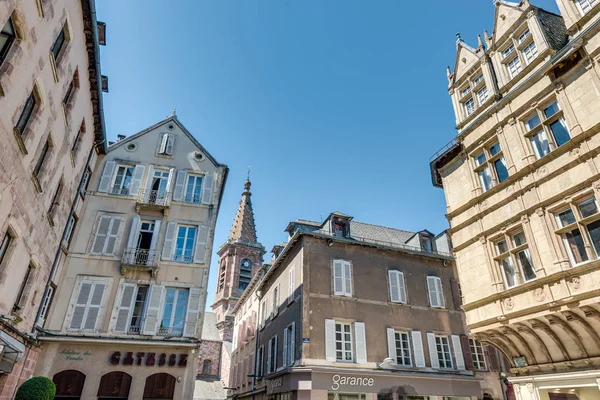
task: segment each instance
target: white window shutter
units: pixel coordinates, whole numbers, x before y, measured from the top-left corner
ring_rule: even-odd
[[[356,363],[366,363],[367,361],[366,335],[365,330],[365,324],[362,322],[354,322],[355,334],[356,359]]]
[[[212,198],[214,179],[214,174],[208,173],[203,177],[202,183],[202,187],[201,204],[212,204]]]
[[[159,317],[163,294],[164,286],[162,285],[150,285],[150,292],[148,296],[148,303],[143,327],[142,334],[147,335],[155,335],[158,327]]]
[[[348,297],[352,297],[352,264],[349,262],[344,262],[344,295]]]
[[[414,353],[415,363],[415,367],[420,368],[425,368],[426,366],[424,352],[422,339],[422,335],[420,331],[411,331],[411,335]]]
[[[175,135],[169,134],[167,136],[166,145],[165,154],[171,155],[173,154],[175,139],[176,139]]]
[[[108,233],[107,240],[104,253],[107,255],[115,255],[118,246],[120,229],[123,219],[122,217],[112,217],[112,222]]]
[[[149,165],[148,168],[148,170],[146,182],[146,190],[151,190],[154,176],[154,167],[153,165]]]
[[[440,368],[438,355],[435,335],[434,333],[428,332],[427,334],[427,338],[430,357],[431,367],[435,369],[439,369]]]
[[[173,181],[175,178],[176,172],[175,168],[171,168],[169,172],[169,175],[167,181],[166,190],[167,194],[171,192],[173,183]]]
[[[457,335],[451,335],[452,344],[454,352],[455,359],[456,361],[456,366],[458,370],[465,370],[465,362],[462,349],[460,337]]]
[[[136,165],[134,169],[132,180],[131,179],[130,195],[134,196],[138,196],[137,195],[141,186],[144,175],[145,170],[145,166],[143,165]]]
[[[82,329],[84,319],[90,295],[92,290],[93,282],[89,281],[81,281],[80,283],[78,292],[75,301],[71,318],[69,325],[69,330],[78,331]]]
[[[332,362],[336,362],[336,353],[335,330],[335,321],[330,319],[325,319],[325,333],[326,355],[326,360]]]
[[[162,260],[171,260],[173,252],[173,248],[175,239],[176,229],[177,225],[176,222],[168,222],[166,229],[165,238],[162,251]]]
[[[344,272],[344,264],[342,260],[333,260],[333,279],[334,295],[344,295],[344,291],[343,284],[344,280],[343,276]]]
[[[289,345],[289,365],[293,364],[295,361],[295,322],[292,323],[291,336],[291,342]]]
[[[291,268],[289,272],[287,273],[289,274],[288,279],[288,287],[289,285],[288,292],[289,293],[288,300],[288,304],[292,302],[294,299],[295,281],[295,268]]]
[[[397,362],[397,354],[395,336],[395,330],[392,328],[387,328],[386,332],[387,332],[388,353],[388,357],[392,359],[395,365]]]
[[[102,192],[107,193],[109,190],[112,179],[112,176],[114,172],[116,165],[116,161],[106,161],[101,177],[98,188],[98,192]]]
[[[169,135],[165,133],[165,134],[162,135],[160,144],[159,149],[159,153],[162,154],[166,154],[167,147],[168,145]]]
[[[177,171],[177,177],[176,175],[175,185],[173,193],[173,200],[177,201],[181,201],[183,197],[184,188],[187,174],[186,171],[180,170],[181,171]]]
[[[398,279],[398,271],[390,270],[388,273],[390,289],[390,296],[391,302],[400,302],[400,297]]]
[[[129,283],[124,283],[122,288],[120,301],[119,306],[117,311],[116,320],[113,332],[118,333],[126,333],[132,309],[136,291],[137,285]]]
[[[140,215],[135,215],[132,220],[127,245],[127,249],[133,249],[137,247],[138,237],[139,237],[140,219]],[[132,262],[135,261],[135,253],[130,251],[128,261]]]
[[[199,225],[197,230],[197,234],[194,253],[194,263],[205,264],[206,260],[206,253],[208,237],[208,227],[204,225]]]
[[[99,218],[95,234],[90,253],[93,255],[99,255],[103,254],[109,230],[112,223],[112,216],[102,215]]]
[[[150,248],[152,255],[153,255],[156,250],[158,238],[160,233],[161,224],[161,220],[155,220],[154,223],[155,224],[153,233],[151,241]]]
[[[407,302],[407,297],[405,284],[404,275],[401,271],[397,273],[398,281],[399,301],[402,303],[406,304]]]
[[[429,302],[431,307],[440,307],[439,301],[439,297],[437,293],[437,289],[436,278],[437,277],[429,276],[427,278],[427,283]]]
[[[189,293],[188,308],[187,308],[185,324],[183,336],[186,337],[196,337],[196,328],[198,319],[198,315],[200,310],[201,296],[201,288],[190,288]]]
[[[440,278],[436,278],[435,281],[439,307],[444,308],[445,308],[445,300],[443,292],[442,283]]]
[[[83,326],[83,331],[88,331],[95,332],[102,307],[103,299],[106,287],[106,282],[95,282],[92,289],[87,311]]]
[[[283,333],[283,353],[282,358],[283,356],[283,366],[287,366],[288,364],[289,351],[288,347],[287,328],[288,327],[285,327]]]

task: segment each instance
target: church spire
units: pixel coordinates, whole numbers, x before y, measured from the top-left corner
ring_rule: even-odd
[[[229,241],[238,241],[248,243],[256,243],[257,239],[254,215],[251,200],[251,194],[250,190],[251,184],[249,176],[248,177],[244,184],[244,189],[242,196],[229,236]]]

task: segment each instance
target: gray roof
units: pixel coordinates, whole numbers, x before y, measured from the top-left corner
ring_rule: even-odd
[[[403,230],[354,221],[350,221],[350,233],[351,237],[358,237],[379,242],[387,242],[391,244],[404,245],[416,232],[405,231]]]
[[[216,313],[212,312],[205,312],[201,338],[202,340],[217,341],[221,341],[221,336],[220,338],[219,332],[216,325],[217,323],[217,318]]]

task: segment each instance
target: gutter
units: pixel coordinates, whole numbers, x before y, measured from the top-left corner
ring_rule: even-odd
[[[98,26],[96,16],[95,0],[87,0],[89,2],[90,14],[91,19],[94,50],[94,57],[96,74],[98,98],[98,112],[102,133],[103,140],[101,153],[105,154],[107,150],[106,141],[106,135],[104,114],[103,110],[102,79],[100,61],[100,53],[98,33]],[[86,0],[81,0],[83,4]]]

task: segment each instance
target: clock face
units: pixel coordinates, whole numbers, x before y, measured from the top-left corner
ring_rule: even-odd
[[[251,267],[252,263],[248,260],[247,259],[242,261],[242,266],[247,268]]]

